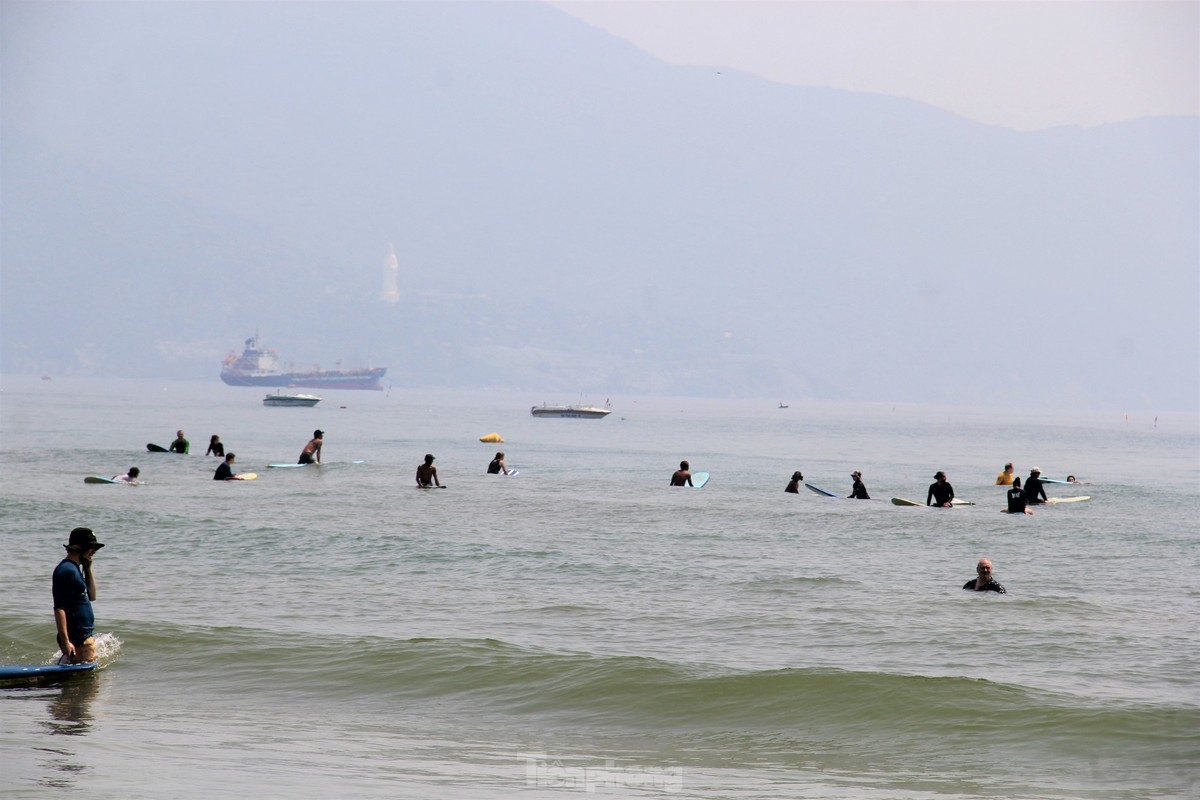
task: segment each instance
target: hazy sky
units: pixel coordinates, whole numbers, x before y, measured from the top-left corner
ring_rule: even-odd
[[[1065,124],[1091,125],[1156,115],[1200,115],[1200,2],[1062,0],[1058,2],[1026,2],[1019,0],[928,2],[845,0],[761,2],[742,0],[718,2],[627,0],[564,0],[552,4],[610,32],[672,64],[728,66],[784,83],[888,94],[922,101],[982,122],[1028,131]]]

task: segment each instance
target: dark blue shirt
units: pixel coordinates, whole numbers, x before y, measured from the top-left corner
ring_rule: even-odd
[[[78,645],[94,634],[94,615],[91,601],[87,592],[87,586],[81,566],[65,558],[55,569],[52,578],[52,589],[55,609],[61,609],[66,612],[68,637],[73,644]]]

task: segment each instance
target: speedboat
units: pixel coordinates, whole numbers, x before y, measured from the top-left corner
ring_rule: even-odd
[[[309,394],[267,394],[263,401],[263,406],[280,406],[311,407],[316,405],[322,398],[318,396]]]

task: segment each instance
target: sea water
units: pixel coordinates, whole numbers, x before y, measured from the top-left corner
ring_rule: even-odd
[[[261,392],[201,382],[4,378],[0,395],[0,663],[49,663],[56,653],[49,580],[71,527],[89,525],[107,545],[95,558],[100,671],[54,688],[0,689],[0,795],[38,798],[75,790],[91,798],[328,797],[380,798],[627,797],[752,798],[1174,798],[1200,795],[1200,693],[1197,689],[1200,448],[1196,415],[978,409],[617,397],[606,420],[532,419],[529,405],[576,399],[483,392],[328,392],[316,408],[263,408]],[[1072,472],[1091,485],[1046,487],[1050,495],[1091,494],[1092,500],[1010,517],[993,478],[1007,460],[1060,479]],[[937,469],[974,505],[945,510],[891,505],[891,496],[921,501]],[[862,470],[872,502],[782,492],[792,473],[844,495],[854,469]],[[202,454],[214,432],[255,482],[213,482],[217,459]],[[980,556],[990,557],[1007,595],[961,591]],[[293,461],[317,427],[326,431],[322,466],[276,471],[265,464]],[[672,489],[666,484],[681,458],[713,476],[705,489]],[[445,490],[416,489],[415,467],[432,452]],[[144,486],[87,485],[84,476],[121,474],[138,465]],[[181,427],[191,441],[190,455],[147,453],[146,442],[167,445]],[[519,477],[484,474],[497,448]],[[477,441],[491,431],[506,438],[502,446]]]

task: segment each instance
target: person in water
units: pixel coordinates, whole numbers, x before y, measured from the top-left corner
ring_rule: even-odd
[[[685,460],[680,462],[680,468],[672,474],[670,486],[693,486],[690,470],[689,462]]]
[[[130,468],[128,472],[123,475],[117,476],[112,480],[133,484],[137,483],[137,479],[140,474],[140,469],[135,466]]]
[[[190,442],[185,438],[183,430],[178,430],[176,439],[171,444],[168,449],[171,453],[187,454],[190,449]]]
[[[799,493],[798,490],[800,484],[803,480],[803,474],[799,471],[795,471],[791,477],[790,481],[785,488],[785,492],[790,493]]]
[[[236,460],[236,454],[231,452],[225,456],[225,458],[215,471],[213,478],[215,480],[244,480],[242,476],[233,473],[232,467]]]
[[[67,663],[89,663],[95,661],[94,614],[92,603],[97,598],[97,586],[92,565],[94,554],[105,545],[97,541],[93,530],[80,526],[71,531],[68,543],[64,544],[67,554],[52,573],[52,591],[58,644]]]
[[[1007,508],[1002,510],[1008,513],[1021,513],[1032,515],[1032,511],[1027,509],[1027,501],[1021,486],[1021,480],[1018,476],[1012,483],[1012,487],[1007,493]]]
[[[225,457],[224,447],[220,440],[218,435],[214,434],[210,437],[210,442],[206,451],[206,456],[211,455],[219,457]]]
[[[997,476],[994,485],[1012,485],[1014,481],[1014,468],[1012,463],[1007,463],[1002,471]]]
[[[505,455],[503,451],[495,453],[496,455],[489,465],[487,471],[488,474],[500,474],[509,475],[510,471],[506,468],[505,461]]]
[[[966,582],[963,586],[963,590],[984,591],[993,591],[1001,594],[1006,593],[1005,588],[993,578],[991,561],[986,558],[981,558],[977,564],[977,577]]]
[[[318,429],[313,432],[313,438],[307,443],[298,459],[297,463],[302,464],[320,464],[321,449],[323,442],[323,431]]]
[[[853,481],[851,499],[870,499],[868,492],[862,480],[862,473],[856,470],[851,473]]]
[[[948,483],[946,474],[942,471],[938,471],[934,476],[935,482],[930,485],[927,495],[927,506],[946,507],[952,507],[955,494],[952,485]]]
[[[1040,468],[1034,467],[1031,471],[1029,476],[1025,482],[1024,488],[1024,492],[1026,500],[1029,504],[1044,504],[1047,500],[1045,490],[1040,478]]]
[[[429,487],[432,485],[441,486],[436,469],[433,465],[435,458],[432,454],[426,454],[424,458],[424,463],[418,466],[416,473],[416,482],[419,487]]]

